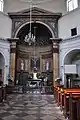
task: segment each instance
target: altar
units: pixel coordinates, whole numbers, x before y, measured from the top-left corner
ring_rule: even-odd
[[[37,77],[37,73],[33,73],[33,77],[28,79],[28,83],[27,86],[31,88],[36,88],[40,87],[40,82],[41,84],[42,79],[38,79]]]
[[[28,79],[28,87],[33,88],[38,88],[40,85],[41,79]]]

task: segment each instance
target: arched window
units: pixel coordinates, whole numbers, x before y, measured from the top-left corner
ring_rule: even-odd
[[[3,11],[4,1],[2,0],[0,0],[0,11],[4,12]]]
[[[77,8],[78,8],[78,0],[67,0],[67,11],[71,11]]]

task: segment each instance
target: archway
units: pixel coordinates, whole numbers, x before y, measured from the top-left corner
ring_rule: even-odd
[[[54,32],[52,28],[51,29],[50,25],[47,25],[49,24],[41,21],[31,21],[32,27],[33,29],[33,25],[34,26],[38,24],[40,24],[40,25],[45,27],[51,34],[52,38],[55,38]],[[28,30],[29,30],[30,22],[26,22],[22,24],[19,26],[19,29],[18,27],[14,36],[16,38],[17,37],[20,30],[24,27],[28,25]],[[30,31],[28,31],[28,32],[29,32]]]
[[[32,34],[35,34],[36,38],[36,45],[40,46],[45,45],[51,44],[53,42],[49,39],[53,37],[53,33],[50,28],[47,27],[43,24],[36,22],[32,22],[31,25]],[[15,36],[21,40],[19,41],[22,45],[24,43],[24,39],[27,34],[29,33],[30,26],[29,22],[28,24],[26,24],[19,28],[22,28],[18,30],[20,31],[17,31],[15,35],[17,35]]]
[[[18,79],[20,84],[24,84],[23,81],[27,82],[26,81],[26,78],[30,76],[32,77],[32,73],[34,72],[34,63],[35,65],[38,78],[43,77],[45,78],[47,75],[48,79],[47,77],[48,81],[47,84],[50,85],[52,84],[52,79],[53,81],[52,76],[53,67],[52,65],[53,61],[52,54],[53,56],[52,51],[52,41],[49,39],[52,38],[52,34],[50,30],[44,25],[39,23],[34,23],[36,22],[32,23],[31,24],[32,29],[32,34],[34,34],[36,39],[35,43],[30,44],[32,45],[30,45],[24,41],[26,35],[28,34],[29,30],[30,24],[27,24],[21,28],[18,32],[16,37],[20,38],[19,39],[17,45],[17,61],[16,76],[16,80]],[[34,27],[36,28],[34,32]],[[23,63],[23,67],[21,67],[22,65]],[[22,77],[21,75],[22,73]],[[35,47],[34,45],[35,44]]]
[[[4,83],[4,72],[5,62],[4,57],[0,52],[0,81],[3,81]]]
[[[54,13],[47,11],[46,10],[35,7],[33,7],[32,10],[32,18],[31,20],[32,32],[34,35],[34,27],[36,27],[35,33],[36,37],[36,41],[35,46],[36,46],[35,50],[35,54],[36,58],[34,59],[39,63],[36,63],[38,70],[39,73],[44,73],[42,74],[49,73],[49,76],[51,76],[51,80],[53,79],[52,76],[53,67],[52,63],[53,59],[59,59],[58,58],[56,54],[55,56],[57,57],[53,57],[53,49],[55,48],[54,53],[55,55],[57,51],[57,55],[58,54],[58,50],[55,45],[53,47],[53,44],[50,38],[57,38],[58,36],[58,30],[57,32],[58,24],[58,20],[61,16],[61,13]],[[12,57],[15,59],[14,64],[15,65],[17,59],[17,63],[16,66],[18,67],[14,67],[14,69],[11,69],[11,73],[12,73],[14,77],[13,79],[15,80],[15,70],[16,68],[16,79],[20,78],[19,77],[21,66],[20,68],[21,62],[19,61],[22,61],[22,65],[25,60],[25,63],[22,68],[24,67],[25,71],[25,73],[32,72],[33,69],[30,68],[33,68],[33,62],[31,62],[31,58],[32,60],[34,55],[33,48],[34,50],[34,46],[33,43],[30,47],[27,43],[24,42],[25,34],[26,36],[29,32],[30,20],[30,9],[25,9],[27,10],[18,11],[20,12],[9,13],[9,15],[12,20],[12,37],[15,39],[11,39],[11,42],[15,44],[15,51],[12,47]],[[54,74],[55,78],[56,76],[55,71],[53,74]],[[16,53],[16,47],[17,49],[17,56]],[[56,41],[57,44],[59,42],[57,41]],[[17,44],[16,46],[16,42],[17,40]],[[54,43],[56,43],[55,42],[53,39]],[[18,36],[19,40],[17,38]],[[57,47],[58,49],[58,44]],[[13,54],[14,51],[14,56]],[[23,61],[22,59],[23,57]],[[34,61],[33,59],[32,61]],[[55,61],[57,60],[53,60]],[[58,69],[58,67],[56,68]],[[48,69],[48,73],[47,71]],[[57,71],[58,74],[58,70]],[[13,45],[12,46],[13,48]],[[48,67],[45,67],[46,66]]]
[[[71,51],[65,56],[64,63],[64,72],[65,76],[64,74],[65,78],[66,81],[64,81],[65,85],[65,86],[69,87],[68,83],[69,84],[72,84],[70,86],[70,87],[74,87],[75,85],[79,85],[80,81],[80,80],[77,80],[76,79],[79,78],[80,79],[80,49],[76,49]],[[71,78],[71,79],[70,83],[68,81],[69,78]],[[66,68],[68,69],[68,73],[66,73]],[[65,67],[66,65],[67,67]],[[73,79],[74,79],[75,79],[74,81]],[[69,70],[69,68],[70,68],[70,69]],[[70,71],[71,71],[71,72],[70,73]]]

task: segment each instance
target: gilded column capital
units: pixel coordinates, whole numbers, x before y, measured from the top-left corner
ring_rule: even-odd
[[[7,40],[11,43],[16,42],[18,42],[19,38],[8,38]]]
[[[10,43],[10,47],[11,51],[10,49],[11,53],[16,53],[16,46],[19,39],[20,38],[8,38],[8,40]]]
[[[52,39],[53,46],[52,47],[53,53],[59,53],[59,44],[61,40],[60,38],[50,38],[51,41]]]

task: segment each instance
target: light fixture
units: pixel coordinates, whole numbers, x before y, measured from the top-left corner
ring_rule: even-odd
[[[35,43],[35,35],[32,34],[31,26],[32,16],[32,2],[31,0],[30,9],[30,26],[28,35],[26,35],[24,41],[30,45],[33,43]]]

